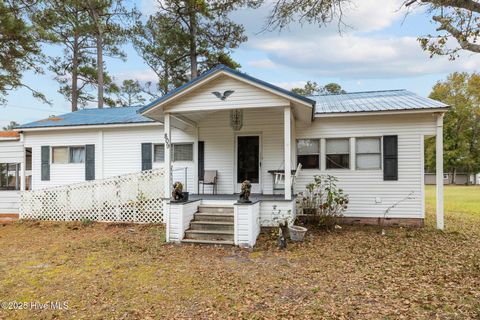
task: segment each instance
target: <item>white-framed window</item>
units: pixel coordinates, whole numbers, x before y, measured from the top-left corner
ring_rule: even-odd
[[[361,170],[364,169],[368,170],[377,169],[381,169],[382,165],[381,164],[381,137],[363,137],[361,138],[356,138],[356,168]]]
[[[173,156],[172,161],[193,161],[193,143],[178,143],[172,145],[173,152]],[[156,144],[153,146],[154,158],[154,162],[165,162],[165,148],[164,144]]]
[[[331,139],[326,139],[326,169],[350,169],[350,142],[349,138],[333,138]]]
[[[52,147],[52,163],[55,164],[82,163],[86,162],[85,161],[85,146],[63,146],[61,147]]]
[[[154,162],[164,162],[165,160],[165,148],[164,144],[155,144],[154,147]]]
[[[19,179],[20,163],[0,163],[0,191],[9,190],[19,190]]]
[[[318,169],[320,160],[320,143],[319,139],[298,139],[297,142],[297,163],[301,163],[303,169]]]
[[[183,143],[179,144],[173,144],[173,161],[193,161],[193,144],[189,143]]]

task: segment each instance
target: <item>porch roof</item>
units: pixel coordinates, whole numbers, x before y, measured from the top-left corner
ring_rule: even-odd
[[[243,79],[271,89],[280,93],[288,96],[292,98],[300,100],[309,104],[314,108],[316,101],[309,98],[295,93],[249,75],[230,68],[224,65],[219,65],[214,68],[203,73],[196,78],[177,88],[172,90],[165,95],[155,100],[143,107],[138,110],[137,112],[142,114],[153,108],[157,105],[163,102],[168,100],[177,94],[192,86],[221,71],[237,76]]]

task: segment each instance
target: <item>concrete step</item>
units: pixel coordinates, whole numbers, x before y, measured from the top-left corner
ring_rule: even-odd
[[[204,212],[200,213],[195,213],[194,216],[194,221],[208,221],[227,222],[234,222],[234,217],[233,213],[219,213]]]
[[[190,224],[190,230],[200,230],[219,231],[234,231],[234,223],[232,222],[216,221],[204,221],[198,220],[200,221],[192,221]]]
[[[180,242],[185,243],[201,244],[218,245],[234,245],[234,241],[226,240],[206,240],[188,239],[184,239]]]
[[[232,213],[232,215],[234,211],[234,207],[233,206],[223,205],[199,205],[198,208],[198,212],[203,213]]]
[[[232,231],[221,231],[199,230],[187,230],[185,233],[185,239],[203,240],[220,241],[234,241],[234,232]]]

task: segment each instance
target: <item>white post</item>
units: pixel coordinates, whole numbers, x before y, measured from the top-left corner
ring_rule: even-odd
[[[172,154],[171,152],[172,148],[171,133],[171,116],[167,113],[164,117],[164,136],[165,142],[164,140],[165,152],[164,158],[165,174],[165,198],[170,199],[171,195],[171,188],[172,184],[171,177],[171,158]]]
[[[21,133],[20,136],[20,140],[22,143],[22,160],[20,166],[20,189],[21,191],[25,191],[26,189],[26,151],[24,139],[24,133]]]
[[[443,169],[443,118],[444,114],[440,112],[437,116],[436,135],[436,209],[437,229],[444,230],[444,198]]]
[[[350,165],[350,170],[354,171],[355,169],[356,171],[356,142],[355,138],[351,137],[349,140],[349,144],[350,158],[349,157]]]
[[[285,200],[291,200],[291,167],[292,169],[291,162],[291,108],[292,107],[288,106],[284,108],[284,146],[285,178]]]
[[[194,156],[194,170],[193,175],[194,189],[194,193],[198,194],[199,192],[198,187],[199,189],[199,183],[198,160],[199,131],[199,129],[197,125],[194,129],[195,133],[194,144],[194,148],[193,152]]]

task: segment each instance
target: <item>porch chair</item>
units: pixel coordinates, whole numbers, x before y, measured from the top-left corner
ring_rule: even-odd
[[[283,185],[281,184],[285,185],[285,174],[284,172],[275,172],[274,175],[274,190],[284,190],[285,188],[285,186],[282,188],[284,189],[276,188],[275,189],[275,185]],[[302,168],[302,164],[300,163],[299,163],[294,173],[291,177],[291,188],[293,189],[295,183],[297,179]]]
[[[200,179],[198,183],[202,185],[202,194],[204,194],[204,186],[207,185],[211,185],[212,187],[212,192],[213,194],[217,194],[217,170],[206,170],[205,169],[203,178]]]

